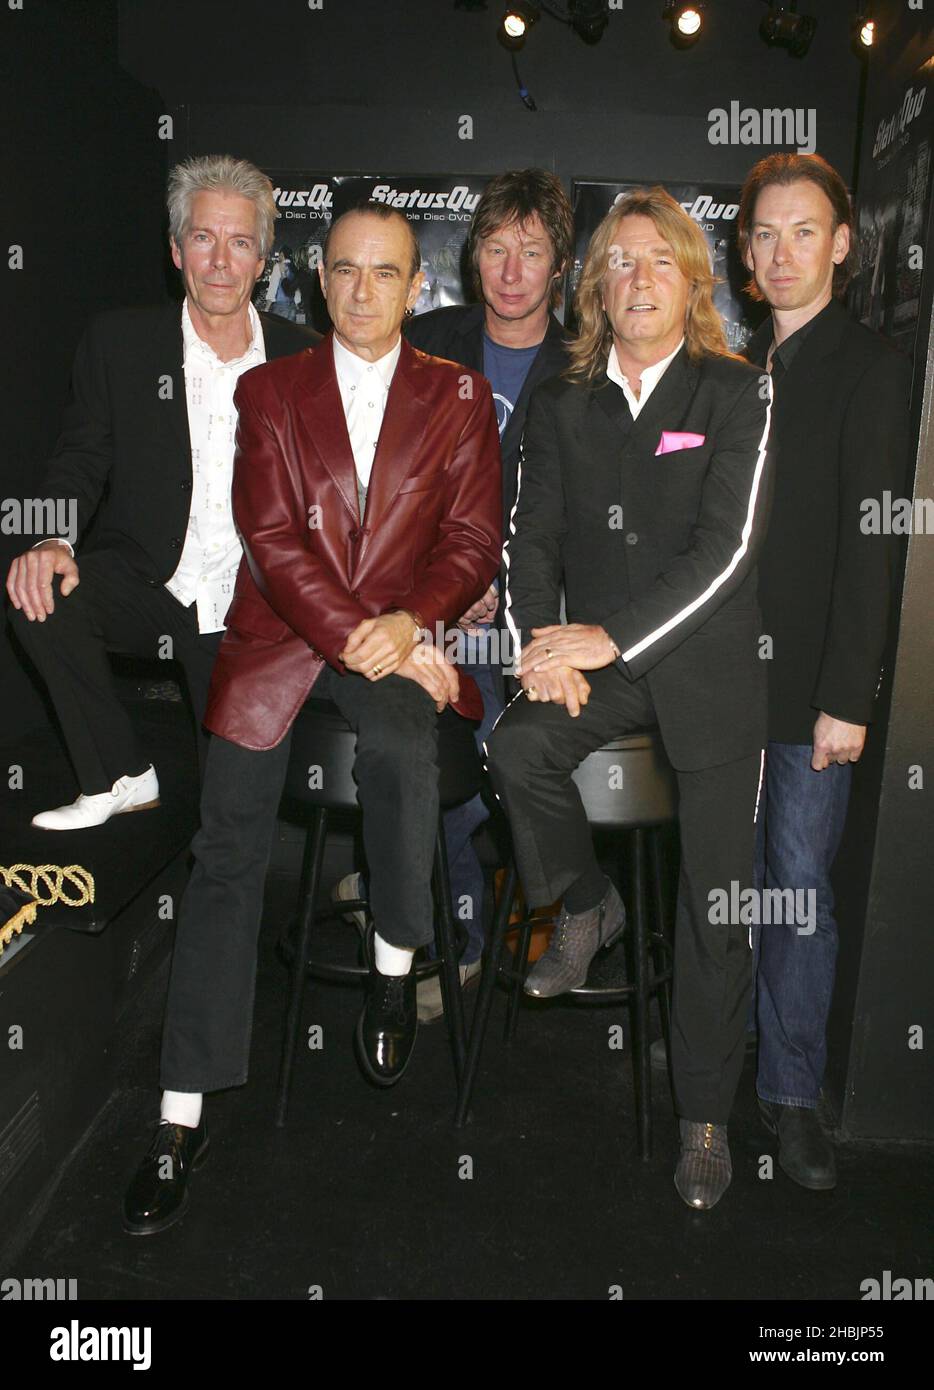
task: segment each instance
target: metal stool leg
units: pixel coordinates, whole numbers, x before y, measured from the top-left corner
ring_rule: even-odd
[[[275,1123],[279,1128],[285,1124],[289,1100],[292,1074],[300,1024],[309,945],[314,918],[314,907],[320,877],[327,834],[327,811],[321,807],[315,811],[305,839],[302,875],[303,890],[299,908],[298,930],[295,937],[291,976],[290,996],[283,1040],[276,1108]]]
[[[528,969],[528,961],[533,927],[531,920],[524,916],[519,928],[515,965],[516,976],[511,987],[504,1032],[504,1042],[513,1043],[517,1031],[519,1008],[523,991],[523,985]]]
[[[639,1150],[642,1160],[650,1159],[652,1146],[651,1103],[651,1084],[648,1027],[649,987],[648,954],[648,903],[646,877],[645,830],[637,827],[633,833],[633,868],[632,895],[634,911],[633,940],[634,986],[633,997],[633,1057]]]
[[[517,887],[517,873],[514,861],[510,861],[494,916],[490,940],[486,949],[479,988],[473,1016],[466,1060],[461,1080],[455,1116],[455,1126],[459,1128],[466,1124],[474,1084],[487,1027],[510,915]]]
[[[647,839],[652,882],[655,928],[668,944],[668,951],[660,941],[652,940],[652,952],[656,977],[668,970],[670,965],[670,936],[665,908],[664,888],[659,849],[659,831],[656,827],[648,832]],[[670,980],[661,984],[656,991],[662,1034],[666,1048],[666,1055],[670,1056],[670,999],[671,987]]]
[[[466,1033],[462,993],[460,982],[454,920],[452,913],[443,821],[440,816],[436,838],[434,873],[436,909],[436,936],[440,965],[440,974],[444,1015],[452,1050],[456,1086],[460,1086],[466,1054]]]

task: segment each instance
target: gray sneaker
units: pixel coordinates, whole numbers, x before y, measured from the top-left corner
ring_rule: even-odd
[[[625,906],[612,882],[605,897],[596,908],[584,913],[572,914],[563,909],[559,917],[548,948],[535,964],[525,980],[524,993],[539,998],[554,997],[585,984],[591,962],[599,949],[613,944],[624,933],[626,922]]]
[[[418,982],[417,988],[417,1016],[420,1024],[430,1024],[443,1016],[444,1010],[441,988],[440,975],[436,974]],[[467,964],[459,964],[458,969],[461,988],[465,989],[479,980],[482,968],[482,961],[478,960]]]
[[[367,900],[366,887],[362,873],[353,873],[346,876],[333,886],[331,892],[331,899],[334,904],[339,907],[345,902],[355,900]],[[362,911],[349,911],[341,914],[344,920],[355,925],[362,936],[366,934],[367,927],[366,914]]]
[[[692,1208],[706,1210],[716,1205],[731,1183],[732,1167],[726,1126],[680,1119],[681,1153],[674,1179],[676,1189],[684,1201]]]

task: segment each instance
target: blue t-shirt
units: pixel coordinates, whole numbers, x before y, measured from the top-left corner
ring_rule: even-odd
[[[533,362],[539,351],[540,343],[526,348],[511,348],[495,343],[484,331],[483,373],[491,384],[501,440]]]

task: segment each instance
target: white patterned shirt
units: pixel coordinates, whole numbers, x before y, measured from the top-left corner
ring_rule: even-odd
[[[364,489],[368,488],[374,458],[390,386],[401,351],[401,338],[390,351],[375,362],[370,362],[347,349],[333,336],[333,348],[335,369],[358,479]]]
[[[199,633],[223,631],[242,551],[232,515],[231,490],[237,419],[233,398],[238,379],[246,371],[266,361],[264,340],[259,316],[251,303],[248,310],[252,334],[250,345],[241,357],[222,363],[211,347],[198,336],[192,323],[186,299],[182,309],[185,383],[192,466],[192,495],[188,526],[178,567],[165,586],[185,607],[196,602]]]

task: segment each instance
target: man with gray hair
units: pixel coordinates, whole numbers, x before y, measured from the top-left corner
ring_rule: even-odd
[[[13,561],[6,581],[15,632],[48,686],[81,790],[76,802],[34,816],[34,826],[64,831],[101,824],[114,815],[159,805],[157,772],[140,748],[130,718],[116,694],[107,655],[108,645],[143,657],[174,656],[184,669],[202,764],[206,737],[200,732],[208,688],[242,552],[233,520],[230,497],[236,423],[233,394],[241,374],[267,360],[295,353],[319,341],[315,332],[255,311],[250,298],[271,248],[276,210],[271,182],[255,165],[226,155],[191,158],[171,170],[167,194],[170,248],[184,286],[184,304],[112,310],[94,318],[78,346],[63,429],[48,468],[44,495],[73,501],[77,515],[78,558],[70,542],[53,533]],[[94,517],[94,534],[81,543]]]

